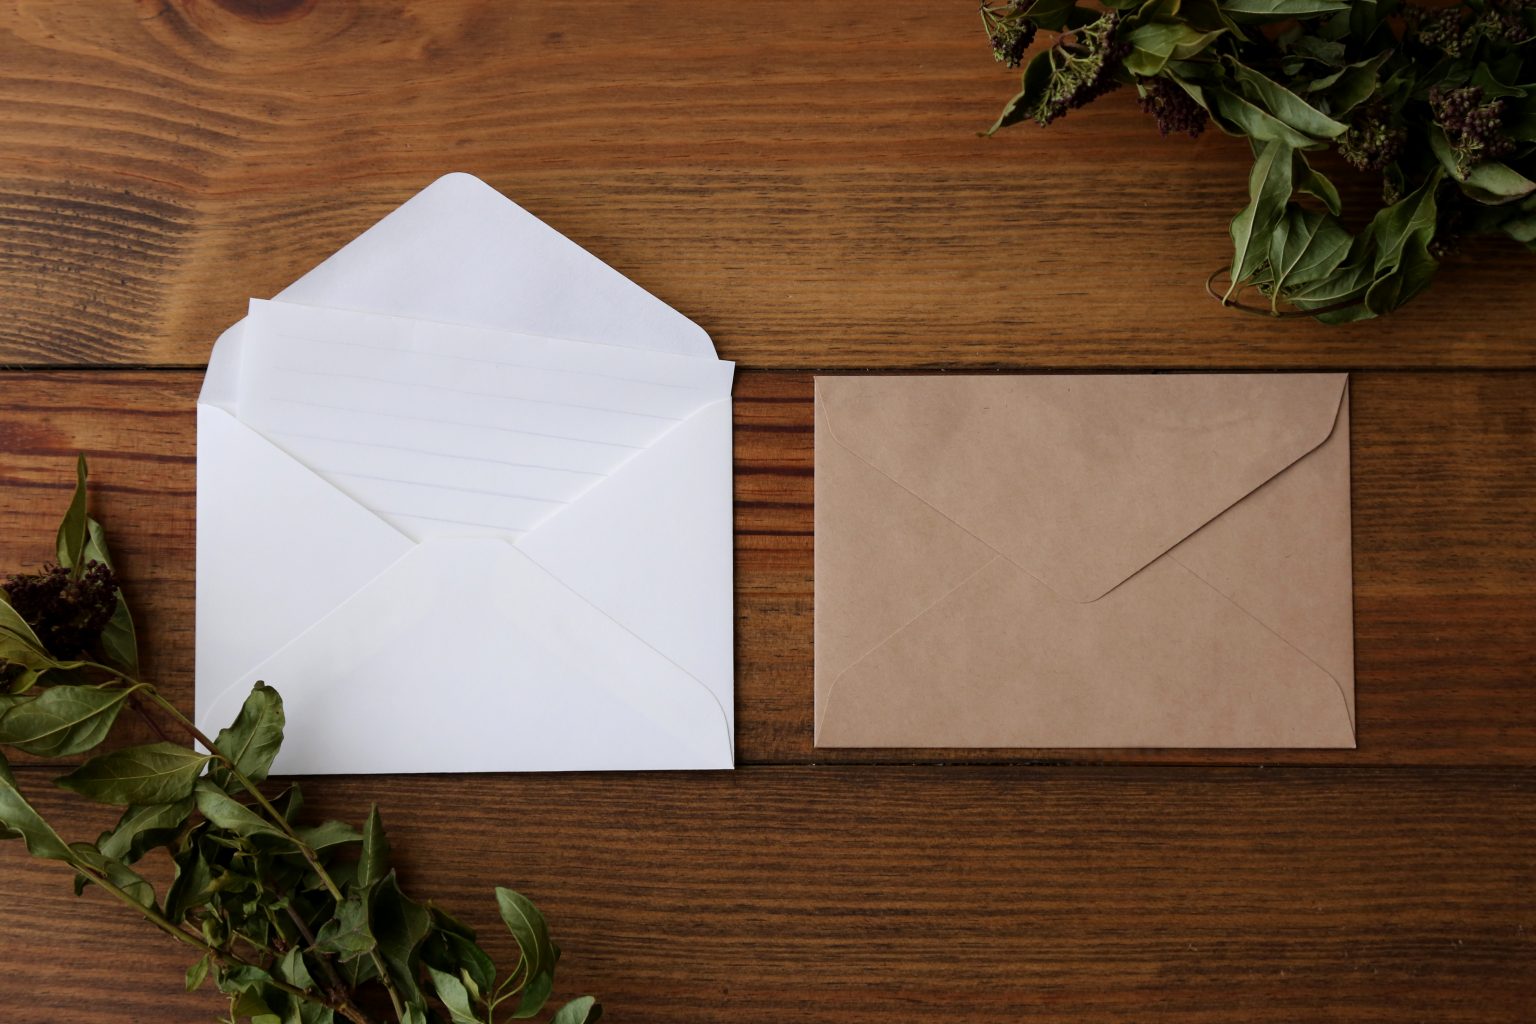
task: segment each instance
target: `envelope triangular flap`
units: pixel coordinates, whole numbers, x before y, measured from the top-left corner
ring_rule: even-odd
[[[1095,601],[1329,438],[1343,394],[1346,374],[1174,374],[1166,375],[1068,375],[832,377],[819,379],[831,433],[836,441],[1056,591],[1077,601]]]
[[[713,700],[682,671],[611,621],[504,540],[476,539],[424,541],[210,704],[205,717],[231,721],[255,679],[279,680],[287,714],[287,735],[273,770],[286,774],[399,772],[730,768],[729,734]]]
[[[714,358],[715,350],[704,330],[471,174],[452,173],[438,179],[279,294],[287,302],[407,316],[432,316],[434,311],[452,311],[452,322],[492,328],[514,327],[523,333]],[[571,289],[579,288],[590,300],[572,303]]]
[[[592,605],[696,680],[718,705],[726,735],[733,735],[734,654],[733,635],[731,404],[726,396],[693,414],[517,542],[517,548]]]
[[[411,541],[219,407],[200,403],[198,409],[196,647],[197,706],[200,723],[215,728],[228,724],[203,717],[211,700],[272,652],[295,637],[413,547]]]

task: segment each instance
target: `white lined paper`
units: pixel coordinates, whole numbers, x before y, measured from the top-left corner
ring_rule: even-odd
[[[366,508],[411,537],[523,536],[706,404],[729,394],[733,364],[717,360],[547,338],[382,315],[253,300],[246,326],[236,415]]]

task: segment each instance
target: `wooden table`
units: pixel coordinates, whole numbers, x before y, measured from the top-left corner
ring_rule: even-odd
[[[971,4],[852,5],[772,0],[745,4],[290,0],[9,0],[0,17],[0,566],[34,566],[47,556],[77,449],[93,461],[95,511],[107,522],[147,635],[148,670],[180,699],[191,700],[195,395],[211,342],[254,295],[267,297],[445,170],[469,169],[702,324],[737,362],[738,771],[734,773],[351,778],[312,783],[321,810],[357,816],[379,800],[411,885],[490,927],[492,884],[512,884],[544,905],[565,948],[558,992],[600,994],[616,1022],[1265,1021],[1530,1022],[1536,1012],[1536,262],[1508,245],[1479,245],[1447,266],[1432,293],[1388,320],[1345,328],[1239,318],[1203,297],[1204,275],[1227,258],[1226,221],[1243,201],[1246,149],[1225,137],[1160,140],[1128,94],[1116,95],[1052,128],[977,138],[1014,83],[991,63]],[[818,751],[811,746],[812,508],[810,372],[816,369],[1352,369],[1359,751]],[[215,996],[180,994],[184,956],[98,896],[72,897],[66,874],[0,845],[0,1016],[9,1022],[207,1021],[219,1010]],[[44,790],[39,801],[84,836],[100,823]]]

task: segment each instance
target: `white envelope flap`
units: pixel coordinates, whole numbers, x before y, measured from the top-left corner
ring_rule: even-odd
[[[282,292],[278,298],[295,303],[394,314],[585,341],[713,358],[716,351],[703,329],[471,174],[455,173],[442,176]]]
[[[198,404],[197,512],[196,669],[198,722],[216,729],[228,724],[207,714],[208,699],[311,625],[413,547],[412,541],[360,506],[221,408]]]
[[[723,711],[708,690],[503,540],[479,539],[424,541],[309,630],[241,679],[207,709],[213,720],[232,719],[250,686],[264,678],[282,690],[288,711],[289,735],[274,769],[282,773],[729,768],[733,760]]]
[[[734,723],[733,566],[731,402],[724,398],[700,409],[516,543],[518,549],[708,688],[719,702],[731,732]]]

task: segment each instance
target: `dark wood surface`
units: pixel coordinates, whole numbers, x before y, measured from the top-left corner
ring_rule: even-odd
[[[1389,320],[1342,329],[1234,317],[1204,298],[1200,283],[1226,254],[1225,222],[1241,203],[1247,152],[1229,139],[1159,140],[1130,97],[1118,94],[1050,129],[976,138],[1012,85],[989,61],[971,5],[564,3],[15,0],[0,4],[0,367],[0,568],[24,568],[45,559],[77,449],[91,456],[95,495],[146,631],[148,670],[174,694],[190,698],[194,465],[192,405],[210,343],[253,295],[268,296],[444,170],[473,171],[706,326],[724,357],[737,360],[738,771],[733,774],[316,779],[308,789],[322,811],[356,816],[380,800],[413,885],[489,926],[491,885],[512,884],[542,902],[566,951],[560,990],[602,995],[614,1021],[1529,1021],[1536,998],[1536,302],[1528,256],[1492,244],[1452,260],[1432,293]],[[1341,368],[1352,370],[1359,751],[816,751],[811,745],[811,370]],[[216,1000],[180,994],[182,954],[96,896],[71,897],[66,876],[0,844],[0,1021],[207,1021]],[[20,774],[72,834],[93,835],[100,817],[48,792],[43,765]]]

